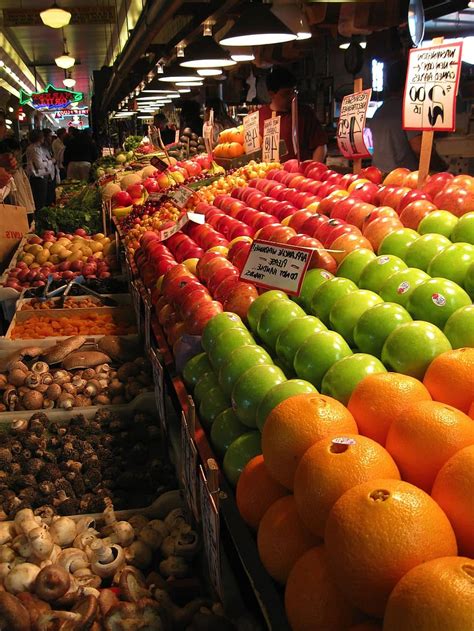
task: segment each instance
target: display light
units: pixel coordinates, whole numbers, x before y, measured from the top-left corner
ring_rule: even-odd
[[[200,68],[202,69],[197,69],[198,76],[199,75],[203,77],[218,76],[222,74],[222,70],[219,68]]]
[[[274,0],[271,11],[275,15],[289,28],[295,33],[297,34],[297,40],[304,40],[313,37],[303,8],[302,3],[296,4],[287,0]]]
[[[173,83],[181,81],[189,81],[198,80],[201,78],[196,74],[191,71],[186,69],[179,66],[172,66],[167,70],[163,76],[158,77],[158,81],[162,82]]]
[[[186,50],[186,56],[184,61],[180,62],[180,66],[187,68],[218,68],[227,67],[237,64],[220,45],[216,43],[212,37],[203,36],[188,46]]]
[[[63,54],[55,59],[55,62],[57,66],[63,69],[68,69],[75,65],[75,58],[70,55],[67,49],[67,43],[65,38],[64,40],[64,47]]]
[[[178,87],[199,87],[203,85],[203,81],[179,81],[181,82],[177,82],[174,84]]]
[[[186,93],[190,93],[191,91],[191,89],[189,88],[179,88],[178,92],[181,94]]]
[[[170,89],[162,89],[164,90],[158,89],[145,89],[141,92],[143,93],[147,93],[166,94],[170,94],[177,93]]]
[[[70,12],[63,9],[59,8],[55,1],[50,9],[40,12],[40,17],[44,25],[53,28],[57,29],[62,28],[69,24],[72,16]]]
[[[253,3],[248,8],[234,24],[224,37],[220,40],[220,44],[226,46],[256,46],[281,43],[292,41],[297,39],[297,35],[292,31],[279,19],[271,11],[269,5]]]

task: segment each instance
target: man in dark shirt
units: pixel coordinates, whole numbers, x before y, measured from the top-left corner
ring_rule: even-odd
[[[281,66],[275,66],[267,76],[267,88],[272,101],[268,104],[261,107],[259,111],[260,133],[263,137],[264,121],[272,117],[273,112],[281,117],[280,122],[280,138],[286,142],[287,153],[283,158],[287,160],[296,157],[292,139],[292,117],[291,108],[296,86],[296,77],[288,70]],[[327,136],[318,120],[314,111],[308,105],[298,104],[298,137],[301,160],[312,159],[323,162],[327,152]]]

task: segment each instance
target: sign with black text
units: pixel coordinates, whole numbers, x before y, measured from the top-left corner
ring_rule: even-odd
[[[251,249],[240,275],[241,280],[253,283],[258,286],[268,289],[277,289],[292,295],[299,295],[304,277],[310,262],[313,251],[311,248],[282,244],[257,239],[253,241]]]
[[[185,212],[178,221],[172,226],[159,232],[159,240],[162,241],[166,240],[180,230],[187,223],[188,219],[187,215]]]
[[[257,110],[251,114],[249,114],[243,118],[244,136],[244,146],[246,154],[256,151],[260,148],[259,121],[259,112]]]
[[[183,208],[194,194],[194,191],[182,185],[180,188],[170,194],[171,199],[172,199],[178,208]]]
[[[456,98],[458,91],[461,67],[462,42],[442,44],[426,48],[410,49],[408,68],[403,101],[403,129],[408,130],[433,131],[455,131]]]
[[[370,101],[372,90],[368,89],[345,96],[342,101],[337,133],[337,142],[342,155],[347,158],[356,159],[370,157],[370,154],[366,146],[364,138],[364,133],[367,109]]]
[[[156,168],[159,172],[164,172],[168,169],[170,165],[158,157],[156,156],[155,156],[150,159],[150,164]]]
[[[280,116],[276,116],[264,121],[263,147],[262,148],[262,162],[279,162],[280,125],[281,118]]]

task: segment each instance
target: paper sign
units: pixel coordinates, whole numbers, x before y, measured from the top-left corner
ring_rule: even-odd
[[[293,97],[291,106],[292,124],[292,142],[295,155],[299,163],[300,159],[299,136],[298,106],[298,99],[297,92],[295,92],[295,96]]]
[[[150,159],[150,164],[155,167],[158,171],[163,172],[164,172],[168,169],[170,165],[158,157],[156,156],[155,156]]]
[[[204,214],[200,213],[191,212],[187,212],[187,216],[189,220],[195,222],[193,223],[202,224],[206,223],[206,219]]]
[[[403,112],[403,128],[407,130],[436,131],[455,131],[455,123],[456,97],[457,95],[461,69],[462,41],[450,44],[443,44],[427,48],[410,49],[406,84],[404,93]]]
[[[220,539],[220,522],[219,513],[207,483],[206,477],[202,466],[200,464],[199,469],[199,483],[201,507],[202,528],[205,552],[208,565],[209,577],[212,585],[218,596],[222,599],[223,597],[221,570]]]
[[[188,219],[187,215],[183,214],[176,224],[167,229],[159,231],[159,240],[162,241],[166,240],[180,230],[187,223]]]
[[[294,246],[256,239],[253,242],[247,259],[240,275],[241,280],[251,282],[258,286],[270,289],[277,289],[292,295],[299,295],[304,276],[309,265],[313,252],[312,248]]]
[[[260,112],[256,111],[248,115],[243,118],[244,136],[244,145],[246,154],[256,151],[260,148],[259,123],[259,113]]]
[[[165,410],[165,400],[164,377],[164,371],[156,349],[150,347],[149,352],[150,360],[152,365],[153,373],[154,387],[156,407],[157,407],[159,420],[164,436],[167,432],[167,428]]]
[[[262,162],[279,162],[279,156],[280,128],[281,116],[277,116],[272,118],[271,118],[264,121],[264,129],[262,153]]]
[[[190,434],[185,414],[182,411],[181,422],[181,479],[183,486],[187,504],[195,519],[199,522],[199,511],[197,495],[198,490],[197,483],[197,449],[193,439]]]
[[[194,191],[186,187],[183,186],[178,189],[170,194],[170,198],[171,198],[178,208],[183,208],[187,203],[190,198],[194,195]]]
[[[145,344],[145,349],[148,353],[150,351],[151,343],[151,311],[152,307],[151,300],[148,294],[143,297],[144,311],[144,317],[143,332]]]
[[[367,109],[370,101],[372,90],[368,89],[345,96],[342,101],[337,133],[337,140],[340,151],[344,157],[357,159],[371,156],[365,144],[364,137],[364,132]]]
[[[140,293],[135,281],[133,281],[130,285],[132,300],[135,312],[137,323],[137,330],[140,331],[141,327],[141,298]]]
[[[148,197],[148,200],[153,202],[157,202],[161,200],[164,196],[166,194],[162,193],[150,193]]]

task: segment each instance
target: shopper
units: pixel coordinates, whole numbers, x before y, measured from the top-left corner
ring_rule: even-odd
[[[200,113],[200,104],[196,101],[189,100],[183,102],[181,109],[180,120],[180,134],[187,128],[190,128],[192,132],[196,133],[197,135],[201,135],[203,123]]]
[[[52,158],[53,156],[53,148],[52,150],[53,137],[52,130],[48,128],[43,128],[43,131],[44,141],[42,146],[43,150],[47,151],[51,156]]]
[[[35,129],[30,132],[29,138],[30,142],[26,150],[27,164],[27,171],[35,204],[36,211],[54,202],[55,190],[55,166],[52,157],[49,156],[48,150],[43,148],[44,140],[43,130]]]
[[[97,147],[87,132],[76,130],[72,139],[66,145],[64,155],[64,165],[67,170],[67,178],[79,180],[88,181],[92,164],[97,159],[98,155]]]
[[[280,139],[285,141],[287,152],[282,159],[288,160],[296,157],[293,145],[292,130],[292,102],[296,92],[296,78],[289,70],[282,66],[274,66],[267,76],[266,82],[271,101],[268,105],[261,106],[259,112],[260,133],[263,137],[264,121],[272,117],[273,112],[281,117],[280,124]],[[324,161],[327,151],[327,136],[312,108],[307,105],[299,104],[298,109],[298,135],[300,158],[302,160],[312,159],[318,161]]]
[[[166,145],[173,143],[175,140],[175,131],[168,124],[168,120],[165,114],[159,113],[154,115],[153,121],[153,125],[151,127],[151,134],[153,143],[155,146],[159,146],[157,130],[159,130],[162,142]]]
[[[56,165],[59,171],[60,179],[64,180],[66,176],[66,172],[64,166],[64,162],[65,142],[67,135],[67,131],[65,128],[61,128],[57,131],[56,138],[52,144],[53,155]]]
[[[219,135],[224,129],[235,127],[237,123],[228,113],[227,105],[225,103],[222,99],[215,97],[216,98],[211,98],[206,101],[206,108],[205,121],[207,122],[209,119],[211,108],[214,114],[213,137],[214,145],[217,144]]]
[[[29,180],[24,170],[22,162],[22,154],[20,144],[12,134],[3,138],[0,142],[0,162],[4,161],[7,165],[8,174],[11,179],[11,186],[8,187],[8,192],[5,192],[4,201],[10,204],[24,207],[28,214],[35,212],[35,205]]]

